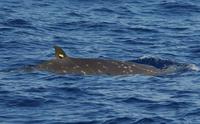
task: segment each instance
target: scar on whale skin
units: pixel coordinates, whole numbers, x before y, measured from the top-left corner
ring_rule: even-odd
[[[152,66],[130,62],[114,60],[109,60],[94,58],[77,58],[68,56],[61,47],[55,46],[54,45],[55,51],[55,58],[44,62],[36,66],[35,65],[35,69],[42,71],[47,71],[55,73],[64,74],[74,74],[93,75],[98,75],[102,74],[111,75],[129,75],[133,74],[152,75],[158,75],[162,73],[162,70],[159,69]]]

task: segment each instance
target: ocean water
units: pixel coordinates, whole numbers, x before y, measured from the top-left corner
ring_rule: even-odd
[[[52,0],[1,0],[0,3],[0,108],[0,123],[3,124],[200,124],[200,74],[199,70],[200,62],[200,1],[196,0],[122,0]],[[44,60],[52,59],[54,55],[53,45],[58,45],[62,47],[68,55],[76,57],[97,58],[106,58],[127,61],[132,61],[151,65],[161,68],[172,67],[169,69],[175,69],[174,73],[161,76],[126,75],[122,76],[90,75],[61,75],[45,72],[28,72],[18,69],[28,65],[36,65],[40,63]]]

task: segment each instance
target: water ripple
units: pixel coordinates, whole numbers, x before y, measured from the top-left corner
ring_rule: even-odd
[[[143,118],[139,120],[132,124],[165,124],[169,123],[173,124],[173,120],[167,119],[160,117],[154,117],[150,118]]]
[[[94,11],[102,13],[102,12],[105,13],[105,12],[109,14],[115,13],[115,11],[111,10],[113,9],[103,7],[101,8],[96,8],[91,10]]]
[[[153,104],[147,107],[152,110],[152,109],[155,110],[160,110],[164,109],[165,110],[166,109],[171,110],[169,109],[173,110],[176,109],[187,108],[187,107],[192,105],[193,104],[188,102],[184,102],[170,101],[166,101],[168,102],[164,102]]]
[[[181,2],[176,1],[172,2],[163,2],[157,5],[160,7],[161,11],[162,10],[166,12],[168,13],[166,14],[178,15],[178,14],[180,15],[191,14],[195,12],[196,13],[200,12],[200,8],[197,4],[186,2]]]
[[[14,99],[12,99],[8,100],[6,104],[8,105],[6,106],[13,107],[40,107],[41,106],[46,102],[45,99],[41,98],[29,98],[21,97],[17,98],[16,95]]]
[[[132,118],[124,117],[118,117],[120,118],[116,118],[108,120],[102,124],[133,124],[133,120],[134,121]]]
[[[187,113],[186,115],[185,113],[185,117],[200,116],[200,109],[198,108],[194,110],[192,110],[192,111]]]
[[[122,102],[125,102],[131,104],[148,104],[157,103],[154,101],[146,99],[142,99],[133,97],[126,99]]]
[[[21,19],[12,19],[8,20],[5,22],[4,23],[5,26],[16,27],[26,28],[30,28],[31,27],[31,23],[25,20]]]
[[[200,2],[196,0],[191,1],[171,0],[150,0],[146,1],[136,0],[124,0],[126,1],[114,0],[103,1],[101,0],[75,0],[71,1],[61,0],[57,1],[49,0],[33,0],[29,1],[15,0],[2,0],[0,3],[0,99],[0,117],[1,123],[13,123],[20,124],[25,123],[66,124],[155,124],[192,123],[199,124],[200,103],[199,94],[200,85],[199,81],[200,77],[199,66],[200,47],[199,43],[200,39]],[[91,58],[114,59],[135,62],[142,64],[146,64],[170,71],[175,70],[173,74],[158,76],[126,75],[128,76],[105,76],[59,75],[46,72],[35,71],[35,72],[26,71],[26,67],[39,64],[45,60],[54,59],[54,52],[53,45],[59,45],[65,49],[67,54],[71,56]]]

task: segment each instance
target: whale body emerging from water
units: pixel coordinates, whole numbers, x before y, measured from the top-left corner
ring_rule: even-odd
[[[130,75],[134,74],[151,75],[157,75],[162,74],[163,71],[160,69],[156,68],[152,66],[131,62],[112,60],[99,59],[89,58],[77,58],[71,57],[65,54],[65,52],[59,47],[58,46],[54,46],[55,50],[55,58],[51,60],[46,61],[36,66],[35,65],[35,69],[42,71],[46,71],[55,73],[64,74],[74,74],[93,75],[98,75],[102,74],[109,75]]]

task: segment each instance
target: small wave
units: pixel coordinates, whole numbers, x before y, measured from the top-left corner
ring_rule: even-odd
[[[200,69],[197,65],[193,64],[190,64],[186,67],[188,67],[188,69],[195,71],[200,71]]]
[[[8,100],[7,103],[8,106],[17,107],[40,107],[41,106],[46,102],[45,99],[41,98],[23,98],[25,97],[21,98],[18,98],[14,97],[16,98],[12,100]]]
[[[199,44],[195,44],[191,46],[189,46],[189,50],[190,50],[194,58],[199,58],[200,54],[200,45]]]
[[[53,25],[51,25],[45,28],[48,30],[86,30],[84,31],[95,30],[93,31],[101,30],[99,31],[111,29],[112,27],[116,26],[115,23],[105,22],[99,22],[83,21],[75,21],[71,22],[60,22]]]
[[[99,22],[97,23],[92,23],[89,25],[87,26],[90,28],[103,28],[101,29],[111,28],[115,26],[115,23],[105,22]]]
[[[4,32],[7,31],[11,31],[15,29],[11,28],[7,28],[3,27],[5,28],[0,28],[0,31]]]
[[[185,114],[185,117],[194,116],[200,116],[200,108],[196,108],[198,109],[192,110],[192,111]]]
[[[117,26],[113,26],[110,30],[111,31],[115,33],[128,33],[132,32],[145,33],[159,33],[159,30],[151,28],[143,27],[129,27],[122,25],[115,25]],[[113,27],[115,27],[118,26],[118,29],[114,28]]]
[[[28,21],[21,19],[11,19],[9,20],[8,20],[5,22],[4,23],[5,26],[15,27],[26,28],[33,28],[31,23]]]
[[[83,79],[83,77],[78,75],[65,75],[67,76],[59,75],[50,75],[46,77],[45,76],[45,80],[49,81],[60,80],[68,80],[68,82],[67,83],[63,83],[64,85],[68,85],[71,84],[70,81],[74,81],[78,80]]]
[[[123,100],[123,102],[137,104],[137,103],[142,104],[151,104],[156,102],[151,100],[145,99],[141,99],[133,97],[130,97],[130,98]]]
[[[131,124],[135,121],[131,118],[127,117],[120,117],[112,119],[111,119],[104,122],[103,124]]]
[[[176,93],[172,96],[170,97],[173,98],[177,98],[175,99],[184,98],[189,98],[195,95],[196,94],[198,94],[198,92],[194,91],[187,90],[179,91],[173,90],[175,91],[170,91]]]
[[[60,90],[62,94],[63,93],[68,94],[66,95],[74,98],[77,98],[74,96],[80,96],[78,97],[84,96],[89,94],[90,93],[80,88],[76,87],[66,87],[62,86],[64,87],[56,87],[54,91],[56,92],[60,92]]]
[[[176,14],[177,16],[177,13],[182,14],[187,14],[193,12],[200,12],[200,7],[194,4],[187,2],[181,2],[183,1],[179,2],[177,1],[174,1],[170,2],[164,2],[159,4],[158,6],[159,6],[161,10],[163,10],[167,12],[171,12],[168,14]]]
[[[182,2],[174,1],[172,2],[164,2],[160,4],[162,6],[168,9],[180,9],[178,8],[183,9],[193,9],[198,10],[198,6],[188,2]]]
[[[66,14],[70,15],[68,16],[79,17],[83,17],[85,16],[77,12],[70,12]]]
[[[90,24],[86,21],[74,21],[72,22],[59,22],[52,25],[50,25],[47,27],[46,28],[46,29],[51,31],[58,30],[81,30],[83,28],[88,28],[86,27]]]
[[[41,124],[46,123],[46,120],[44,119],[39,119],[37,120],[32,120],[24,121],[24,123],[31,124]]]
[[[128,33],[129,31],[125,29],[111,29],[113,30],[109,30],[115,33]]]
[[[85,21],[74,21],[70,22],[62,22],[54,24],[57,26],[77,26],[77,27],[89,24],[89,22]]]
[[[197,47],[199,48],[195,47],[197,48],[192,48],[192,50],[191,51],[196,54],[200,53],[200,47],[199,49],[200,46]]]
[[[173,123],[173,120],[169,119],[167,119],[160,117],[156,116],[158,117],[146,118],[144,118],[140,119],[134,123],[132,124],[164,124]]]
[[[153,43],[149,42],[144,42],[143,39],[139,38],[137,38],[134,40],[123,38],[118,38],[121,42],[132,45],[155,45]]]
[[[13,9],[8,7],[3,7],[1,6],[0,10],[7,13],[12,13],[17,12]]]
[[[189,29],[189,27],[181,27],[174,25],[169,27],[169,25],[167,26],[159,27],[165,30],[168,30],[176,32],[179,31],[177,32],[184,31],[185,31]]]
[[[0,94],[9,94],[10,92],[11,91],[4,90],[0,90]]]
[[[95,121],[94,119],[94,121],[92,120],[90,121],[82,121],[68,122],[66,123],[65,121],[59,122],[60,121],[51,123],[49,124],[100,124],[100,122],[99,121]]]
[[[156,29],[149,28],[145,27],[134,27],[130,28],[126,28],[128,29],[136,32],[145,33],[158,33],[160,32]]]
[[[42,93],[47,91],[47,89],[42,87],[37,87],[39,88],[30,88],[25,91],[28,92],[33,92],[38,93]]]
[[[179,102],[173,101],[169,101],[167,102],[163,102],[162,104],[162,102],[158,104],[158,103],[150,105],[147,107],[151,110],[163,110],[168,109],[166,110],[173,109],[171,110],[175,109],[180,108],[185,108],[192,105],[190,104],[192,103],[186,102]]]
[[[51,5],[52,4],[50,4],[46,2],[47,3],[34,3],[31,5],[38,7],[47,7]]]
[[[79,88],[75,87],[59,87],[58,89],[65,92],[71,92],[74,93],[72,92],[77,93],[84,93],[84,91]]]
[[[98,8],[91,10],[93,11],[102,12],[100,13],[105,12],[110,14],[115,12],[114,11],[108,8],[101,7],[103,8]]]

